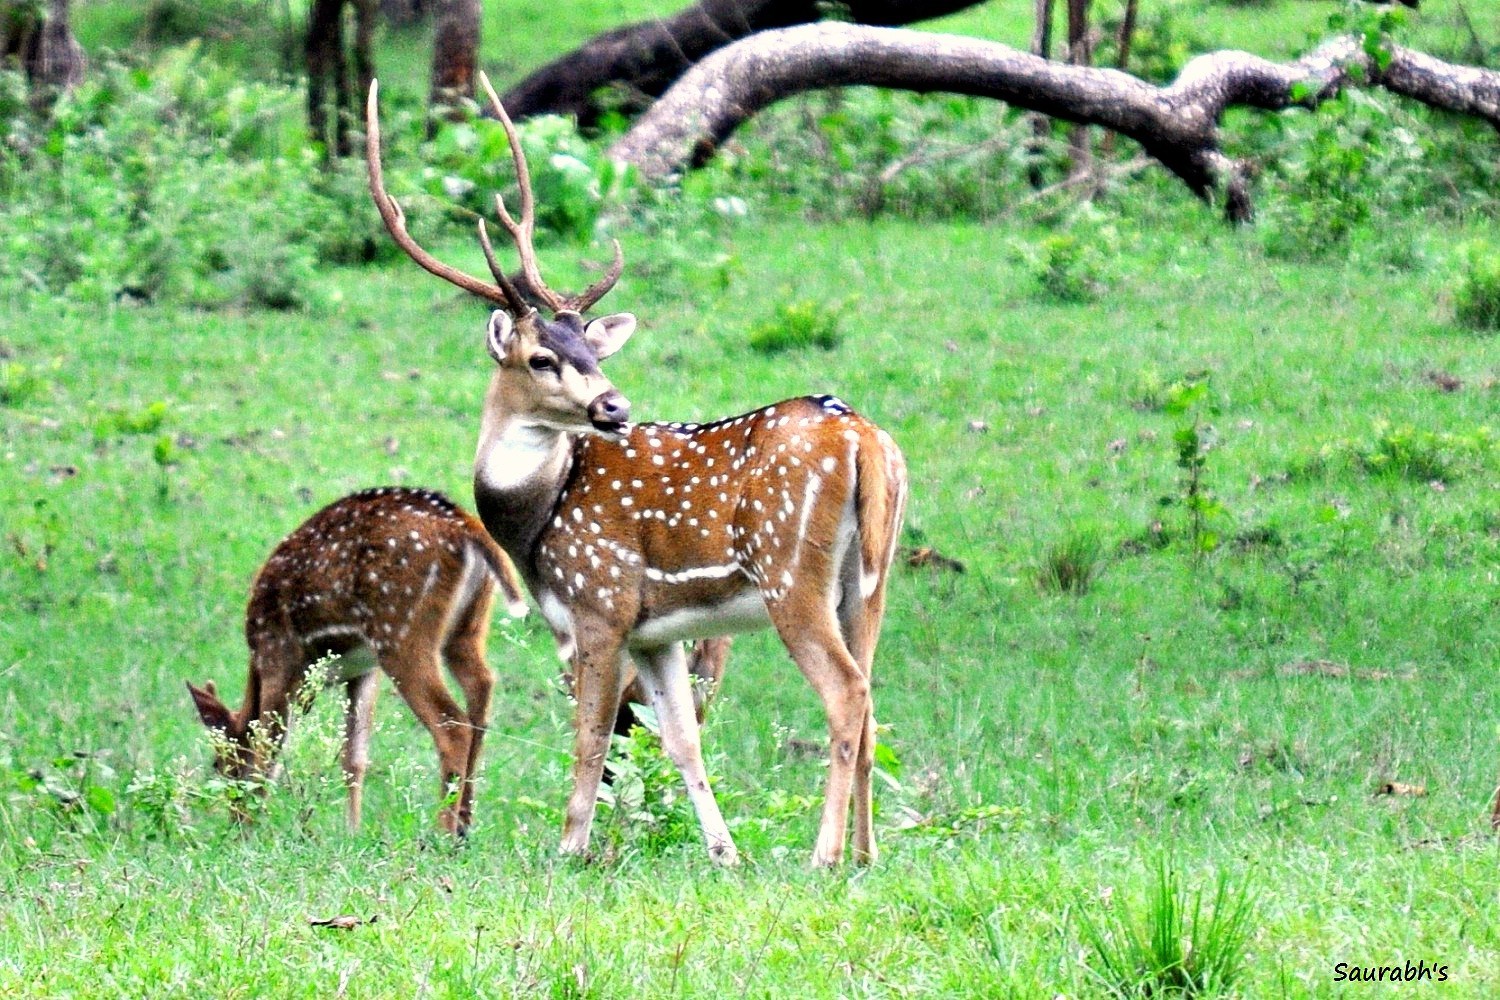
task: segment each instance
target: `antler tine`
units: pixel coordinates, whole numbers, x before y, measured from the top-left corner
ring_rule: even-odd
[[[498,285],[512,302],[514,313],[517,317],[534,310],[516,288],[497,259],[489,238],[485,220],[481,215],[477,223],[478,238],[488,266]]]
[[[528,167],[518,134],[513,123],[485,73],[479,72],[478,78],[506,134],[516,173],[520,196],[520,216],[519,221],[509,213],[500,194],[495,194],[496,209],[502,223],[512,237],[520,257],[522,270],[533,295],[541,300],[554,312],[568,308],[566,298],[549,288],[542,278],[534,245],[535,207]]]
[[[605,273],[599,280],[592,284],[582,293],[569,299],[566,307],[582,314],[605,296],[613,288],[623,271],[624,259],[619,240],[612,240],[614,256],[612,263]]]
[[[366,119],[366,146],[369,186],[373,199],[386,227],[399,247],[420,266],[431,273],[469,292],[507,309],[519,316],[530,309],[508,281],[492,285],[439,261],[421,247],[408,233],[402,209],[384,189],[380,147],[381,140],[378,113],[378,81],[372,79],[367,102]]]

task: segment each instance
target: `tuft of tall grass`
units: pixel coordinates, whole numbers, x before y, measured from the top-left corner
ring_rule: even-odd
[[[1070,532],[1048,544],[1032,566],[1032,577],[1040,592],[1081,596],[1088,593],[1106,567],[1105,548],[1098,534],[1090,529]]]
[[[1153,884],[1143,909],[1135,912],[1123,899],[1106,915],[1097,921],[1084,910],[1079,911],[1081,934],[1091,952],[1089,968],[1112,997],[1135,998],[1164,996],[1198,997],[1218,995],[1229,989],[1244,972],[1247,947],[1254,930],[1255,904],[1248,885],[1234,886],[1225,871],[1217,874],[1210,904],[1205,908],[1203,887],[1190,892],[1183,888],[1178,871],[1164,858],[1158,860]]]

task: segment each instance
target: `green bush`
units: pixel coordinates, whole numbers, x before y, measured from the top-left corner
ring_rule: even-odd
[[[598,235],[608,208],[628,196],[634,184],[634,172],[605,157],[599,147],[586,143],[570,120],[550,115],[531,118],[518,128],[535,198],[538,230],[574,242],[589,242]],[[494,216],[494,195],[504,194],[506,207],[514,214],[518,212],[516,177],[506,136],[498,121],[477,118],[441,126],[427,150],[431,167],[427,173],[426,190],[437,199],[475,215]]]
[[[1464,269],[1453,289],[1455,319],[1462,325],[1471,329],[1487,331],[1500,330],[1500,252],[1488,245],[1476,243],[1466,249]]]
[[[1348,91],[1312,112],[1294,110],[1266,119],[1269,127],[1257,141],[1265,145],[1259,156],[1272,162],[1259,226],[1267,254],[1289,260],[1319,259],[1343,252],[1358,231],[1401,210],[1419,210],[1430,197],[1433,180],[1427,159],[1430,147],[1409,127],[1409,120],[1393,111],[1387,95]]]
[[[306,141],[301,121],[302,97],[294,87],[246,82],[189,46],[165,51],[148,67],[107,61],[78,92],[58,103],[49,122],[20,115],[8,125],[0,157],[0,277],[86,302],[119,299],[180,303],[207,308],[241,306],[286,309],[307,306],[316,264],[366,261],[391,247],[369,207],[356,164],[329,169]]]
[[[1064,229],[1046,236],[1034,244],[1021,244],[1014,247],[1013,254],[1027,267],[1044,297],[1061,303],[1082,303],[1096,300],[1109,291],[1113,278],[1109,261],[1118,255],[1120,241],[1118,231],[1089,205],[1073,211],[1063,225]]]
[[[830,350],[837,346],[840,340],[840,311],[811,299],[778,305],[773,316],[757,323],[750,332],[747,342],[752,349],[762,353],[770,353],[814,347]]]

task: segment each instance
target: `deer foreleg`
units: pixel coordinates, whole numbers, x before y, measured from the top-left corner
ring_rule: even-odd
[[[620,639],[612,634],[589,636],[585,627],[579,627],[572,668],[576,708],[573,759],[573,788],[566,810],[560,852],[569,855],[586,855],[607,751],[619,708],[625,672],[622,668]]]

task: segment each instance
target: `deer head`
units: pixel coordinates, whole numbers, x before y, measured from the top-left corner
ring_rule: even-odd
[[[201,720],[206,727],[217,736],[213,765],[216,773],[235,781],[246,780],[256,772],[256,760],[252,745],[251,734],[243,713],[234,713],[220,700],[214,682],[208,681],[201,689],[188,681],[187,686]]]
[[[499,193],[494,196],[497,215],[518,249],[523,283],[533,299],[553,314],[549,320],[525,297],[497,260],[483,217],[478,220],[478,238],[494,281],[489,283],[435,259],[409,235],[401,208],[385,191],[381,166],[377,81],[372,81],[367,104],[367,162],[371,192],[386,227],[402,250],[427,271],[498,306],[490,318],[486,335],[488,352],[499,365],[495,386],[511,410],[525,413],[540,426],[566,432],[617,436],[627,430],[631,407],[600,370],[598,363],[620,349],[636,328],[635,316],[624,312],[585,322],[582,314],[612,289],[623,270],[623,257],[618,241],[614,241],[614,260],[603,276],[581,294],[569,295],[554,291],[543,281],[534,245],[535,207],[526,160],[515,127],[484,73],[478,78],[507,136],[519,187],[519,218],[512,216]]]

